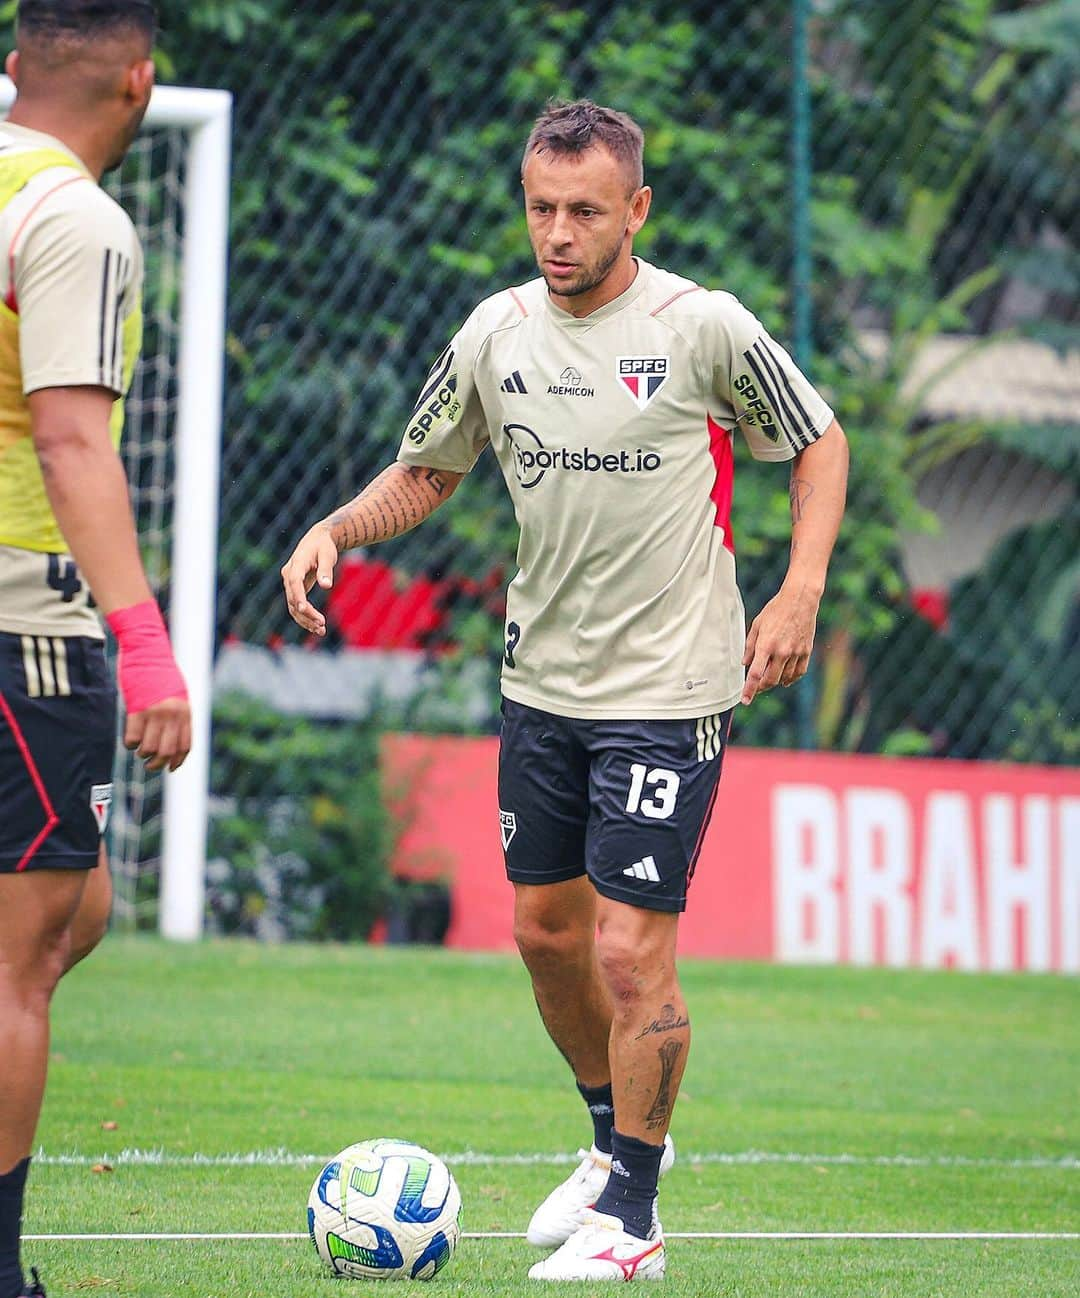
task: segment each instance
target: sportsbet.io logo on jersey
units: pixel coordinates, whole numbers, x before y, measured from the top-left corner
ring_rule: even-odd
[[[521,486],[526,489],[536,487],[548,471],[560,471],[594,473],[624,473],[653,472],[661,467],[663,457],[658,453],[639,448],[611,450],[604,453],[597,452],[586,446],[578,450],[563,448],[552,450],[545,448],[539,436],[530,428],[521,424],[507,423],[501,427],[513,450],[516,475]]]

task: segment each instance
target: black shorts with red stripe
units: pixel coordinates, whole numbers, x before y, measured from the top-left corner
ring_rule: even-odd
[[[507,875],[511,881],[540,886],[587,875],[600,895],[646,909],[681,913],[714,804],[731,720],[731,711],[689,720],[582,720],[557,716],[507,699],[503,701],[499,767],[500,820]]]
[[[96,865],[112,797],[112,776],[116,737],[116,693],[101,641],[90,638],[0,633],[0,874],[43,869],[87,869]]]

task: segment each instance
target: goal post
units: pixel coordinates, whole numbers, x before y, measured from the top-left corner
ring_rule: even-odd
[[[189,690],[193,720],[192,751],[181,769],[164,778],[158,925],[164,937],[181,940],[197,940],[203,930],[210,765],[211,705],[215,619],[220,453],[222,422],[232,97],[224,90],[158,86],[153,93],[143,130],[180,129],[185,138],[183,229],[179,255],[179,336],[176,369],[175,423],[171,431],[174,465],[169,622],[174,649]],[[9,78],[0,77],[0,110],[6,111],[16,96]]]
[[[162,87],[155,89],[146,124],[180,126],[188,130],[187,191],[181,263],[181,301],[175,465],[176,504],[173,533],[170,626],[176,656],[188,684],[193,716],[192,750],[180,770],[165,778],[159,928],[164,937],[191,941],[202,935],[204,915],[218,531],[218,512],[223,392],[232,97],[226,91]]]

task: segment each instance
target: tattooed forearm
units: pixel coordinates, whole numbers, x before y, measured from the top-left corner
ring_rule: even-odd
[[[673,1005],[665,1004],[662,1008],[659,1018],[654,1019],[638,1033],[635,1039],[639,1040],[650,1034],[659,1034],[684,1028],[689,1027],[689,1019],[683,1015],[677,1014]]]
[[[814,492],[814,485],[804,479],[793,477],[790,484],[789,493],[792,520],[795,524],[802,520],[807,502]]]
[[[442,497],[448,490],[448,485],[444,476],[440,470],[434,469],[424,469],[419,471],[422,474],[424,481],[428,483],[438,496]]]
[[[668,1040],[660,1047],[658,1052],[661,1068],[661,1077],[656,1096],[645,1118],[646,1125],[651,1129],[665,1127],[670,1119],[673,1105],[672,1082],[675,1068],[683,1049],[683,1042]]]
[[[410,530],[424,520],[440,504],[452,494],[462,475],[446,471],[397,463],[392,465],[375,479],[357,496],[327,519],[333,539],[339,550],[345,550],[386,540]]]

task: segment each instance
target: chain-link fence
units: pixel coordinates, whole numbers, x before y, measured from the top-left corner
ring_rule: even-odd
[[[144,345],[125,404],[125,435],[122,452],[138,528],[141,556],[152,588],[167,608],[169,603],[170,556],[173,528],[179,337],[178,297],[186,151],[183,132],[172,129],[144,133],[133,145],[122,167],[106,178],[106,187],[130,214],[139,231],[144,253],[145,296]],[[136,926],[142,901],[151,912],[156,901],[156,880],[145,879],[142,862],[159,857],[162,837],[160,780],[147,774],[144,763],[118,743],[109,836],[116,917],[119,923]]]
[[[350,496],[391,459],[427,367],[478,299],[534,274],[521,211],[517,164],[530,123],[548,98],[588,96],[630,112],[643,124],[654,211],[636,246],[650,261],[738,295],[795,354],[830,399],[853,444],[849,509],[831,575],[811,677],[797,689],[764,696],[738,720],[741,743],[1064,762],[1077,760],[1080,626],[1080,260],[1075,241],[1080,200],[1080,14],[1071,0],[759,0],[718,5],[701,0],[465,0],[457,5],[336,0],[298,7],[283,0],[162,0],[161,70],[169,81],[227,87],[235,97],[232,244],[218,617],[217,689],[246,688],[282,712],[442,730],[484,730],[495,723],[503,593],[516,544],[512,509],[488,455],[445,508],[416,533],[342,563],[325,644],[308,644],[286,617],[277,570],[306,524]],[[751,616],[777,588],[787,560],[787,474],[746,460],[739,466],[733,517],[741,584]],[[218,794],[243,794],[242,721],[225,723],[214,776]]]
[[[853,443],[851,501],[826,600],[814,674],[802,689],[769,697],[741,722],[744,742],[1064,761],[1076,755],[1077,676],[1062,667],[1080,637],[1077,485],[1080,432],[1075,221],[1078,205],[1076,8],[1067,4],[952,2],[575,3],[486,0],[454,6],[330,3],[298,11],[274,0],[213,4],[163,7],[170,75],[229,87],[236,97],[230,337],[220,581],[220,682],[252,685],[280,704],[317,715],[378,708],[393,721],[436,728],[482,728],[493,717],[501,588],[514,553],[514,521],[489,456],[448,508],[418,532],[348,563],[331,608],[331,642],[303,655],[280,600],[277,568],[305,523],[346,498],[393,456],[404,418],[430,361],[480,297],[533,273],[520,210],[517,164],[530,121],[549,96],[589,96],[632,112],[644,124],[655,211],[637,246],[649,259],[740,296],[795,351],[830,397]],[[734,517],[742,584],[751,613],[774,591],[787,557],[785,475],[748,463],[739,474]]]

